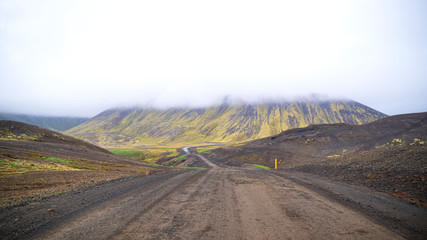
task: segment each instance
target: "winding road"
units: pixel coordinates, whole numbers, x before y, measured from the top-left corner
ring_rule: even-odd
[[[211,168],[218,168],[218,165],[215,164],[203,156],[199,154],[194,153],[190,153],[192,152],[188,149],[200,147],[215,146],[224,145],[226,144],[214,144],[212,145],[191,146],[182,148],[183,150],[186,154],[190,154],[195,156],[204,162],[205,164]]]
[[[403,221],[384,220],[360,209],[360,204],[354,204],[345,197],[345,192],[358,193],[348,187],[341,185],[335,186],[331,183],[326,187],[318,187],[314,179],[307,178],[303,180],[295,176],[260,169],[238,168],[220,168],[201,155],[201,159],[213,168],[201,170],[187,170],[152,176],[140,176],[108,182],[79,193],[71,193],[55,197],[31,206],[23,206],[10,212],[1,213],[0,232],[3,239],[186,239],[387,239],[422,238],[425,232],[417,233],[401,225]],[[359,189],[361,198],[368,196],[365,191]],[[425,211],[418,216],[418,221],[425,218]],[[335,195],[333,189],[343,190]],[[46,209],[54,209],[51,213]],[[420,225],[421,230],[426,225]]]

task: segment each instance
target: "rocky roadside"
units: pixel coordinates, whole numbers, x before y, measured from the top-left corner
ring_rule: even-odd
[[[309,173],[324,177],[338,181],[364,186],[376,191],[388,193],[417,205],[427,207],[427,148],[423,146],[398,146],[398,147],[379,149],[372,151],[329,159],[319,163],[294,168],[291,170]]]

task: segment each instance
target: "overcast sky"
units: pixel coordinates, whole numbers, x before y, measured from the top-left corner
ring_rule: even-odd
[[[165,107],[184,105],[201,106],[217,102],[225,96],[250,101],[261,99],[288,99],[315,94],[332,98],[343,98],[355,100],[389,115],[404,113],[427,111],[427,0],[401,0],[272,1],[194,0],[150,1],[30,0],[0,0],[0,112],[26,113],[26,114],[91,117],[108,108],[122,106],[149,105]]]

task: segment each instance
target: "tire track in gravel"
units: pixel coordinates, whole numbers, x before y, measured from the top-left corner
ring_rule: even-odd
[[[187,171],[171,172],[165,174],[149,176],[142,175],[120,178],[109,181],[98,183],[94,185],[79,188],[57,196],[52,196],[35,201],[28,204],[0,210],[0,235],[1,239],[27,239],[33,236],[39,232],[57,227],[59,223],[73,216],[86,211],[112,199],[128,194],[138,188],[148,188],[166,181]],[[53,211],[48,211],[48,209],[53,209]]]
[[[146,215],[142,216],[124,229],[111,239],[218,239],[238,239],[242,232],[240,215],[234,210],[237,203],[237,198],[232,188],[228,188],[227,179],[232,172],[228,171],[216,171],[216,169],[210,169],[203,177],[192,183],[187,185],[183,191],[177,191],[172,194],[160,204],[148,211]]]
[[[187,183],[181,190],[173,192],[145,213],[134,219],[109,239],[403,239],[399,235],[365,217],[360,213],[335,202],[293,182],[271,174],[262,170],[232,169],[215,168],[208,171],[195,181]]]
[[[142,186],[119,196],[115,197],[64,220],[53,228],[48,229],[42,233],[34,236],[34,239],[105,239],[113,235],[122,228],[134,219],[143,214],[148,210],[160,202],[170,194],[184,187],[188,183],[194,181],[202,176],[205,170],[197,170],[195,171],[187,171],[162,181],[157,181],[152,184]]]

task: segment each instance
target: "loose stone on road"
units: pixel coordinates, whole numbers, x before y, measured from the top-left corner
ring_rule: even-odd
[[[84,238],[99,239],[264,239],[402,239],[399,235],[372,221],[361,214],[295,183],[262,170],[214,168],[206,170],[189,171],[171,178],[155,187],[147,189],[141,188],[111,200],[62,222],[59,226],[38,236],[38,239],[80,239]]]

